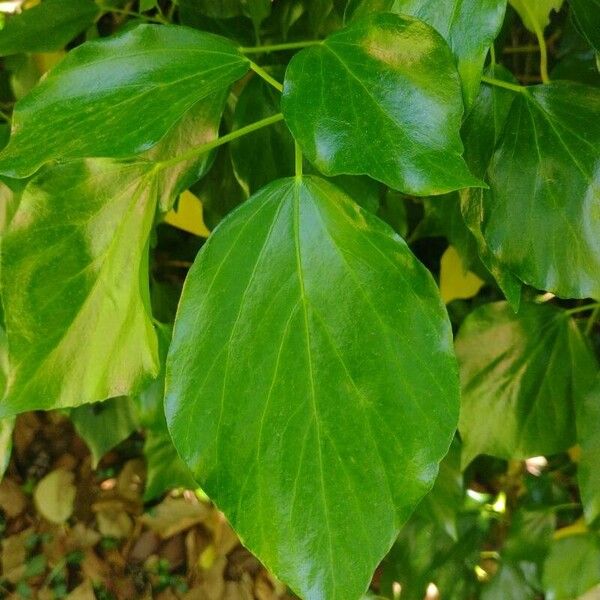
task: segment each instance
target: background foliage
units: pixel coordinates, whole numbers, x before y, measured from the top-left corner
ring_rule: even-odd
[[[7,473],[0,487],[4,534],[2,592],[22,597],[104,597],[277,598],[295,593],[306,599],[413,598],[593,598],[600,588],[600,373],[600,4],[593,0],[144,0],[25,1],[14,14],[0,13],[0,203],[2,323],[0,329],[0,470]],[[257,566],[247,578],[231,576],[238,543],[207,497],[224,513],[243,542],[290,591]],[[33,439],[45,425],[79,449],[70,453],[49,439],[44,464],[36,465]],[[154,564],[149,556],[172,556],[177,543],[187,544],[187,561]],[[113,565],[134,563],[141,555],[145,565],[136,580]],[[115,576],[88,566],[100,557],[110,562]],[[47,535],[73,550],[65,560]],[[87,492],[94,500],[91,512],[79,508]]]

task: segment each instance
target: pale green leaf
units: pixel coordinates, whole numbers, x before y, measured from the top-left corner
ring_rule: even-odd
[[[551,12],[560,10],[564,0],[509,0],[510,3],[517,12],[526,28],[534,34],[538,27],[543,31],[550,23]]]

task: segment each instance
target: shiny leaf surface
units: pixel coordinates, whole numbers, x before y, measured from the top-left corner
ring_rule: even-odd
[[[457,60],[457,65],[462,83],[465,106],[470,107],[477,95],[484,62],[490,46],[498,34],[503,21],[506,8],[506,0],[394,0],[393,7],[394,12],[413,16],[427,23],[436,29],[448,43]]]
[[[548,305],[523,304],[516,315],[505,302],[486,304],[470,313],[463,323],[456,339],[456,350],[461,372],[462,402],[459,428],[463,442],[463,464],[468,464],[477,454],[488,454],[504,458],[522,459],[533,456],[553,454],[568,449],[575,441],[575,405],[588,390],[598,367],[593,354],[576,325],[565,312]]]
[[[366,174],[398,190],[419,195],[438,194],[461,188],[481,184],[470,173],[461,156],[462,150],[459,131],[463,111],[459,79],[451,52],[442,38],[434,29],[416,19],[383,13],[356,22],[329,37],[321,44],[306,49],[295,55],[287,68],[282,101],[282,108],[287,124],[307,157],[320,171],[328,175],[343,174]]]
[[[75,49],[29,94],[15,105],[11,141],[0,157],[0,173],[22,178],[33,173],[48,160],[96,156],[107,157],[128,157],[144,152],[153,146],[199,101],[226,89],[246,72],[248,63],[231,42],[223,38],[177,26],[142,25],[104,40],[89,42]],[[140,105],[150,118],[140,119]],[[79,131],[85,131],[87,135],[75,135]],[[44,138],[44,144],[39,144],[40,136]]]
[[[529,285],[568,298],[600,297],[600,164],[600,89],[567,82],[558,82],[549,85],[531,87],[514,99],[503,135],[492,158],[487,175],[491,193],[483,195],[482,231],[487,243],[498,259]]]
[[[229,216],[210,237],[188,275],[177,317],[167,366],[166,415],[174,443],[204,489],[221,508],[251,551],[306,600],[329,598],[358,599],[367,587],[374,569],[392,543],[399,528],[434,482],[438,463],[449,447],[457,417],[458,385],[448,320],[433,280],[391,228],[356,206],[342,191],[317,177],[274,181]]]

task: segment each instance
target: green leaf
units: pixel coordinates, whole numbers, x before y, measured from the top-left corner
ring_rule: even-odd
[[[158,323],[157,328],[161,366],[159,376],[136,397],[141,424],[146,428],[145,436],[144,453],[147,465],[144,495],[144,501],[151,501],[166,491],[174,488],[183,487],[187,489],[194,489],[198,487],[189,469],[177,453],[168,430],[163,405],[165,373],[164,369],[166,356],[171,337],[171,327]]]
[[[510,3],[517,12],[526,28],[534,34],[537,26],[543,31],[547,27],[550,22],[550,15],[552,11],[559,11],[564,1],[565,0],[509,0]]]
[[[475,175],[483,178],[488,168],[495,147],[502,134],[515,94],[497,86],[483,85],[470,113],[465,121],[461,132],[465,145],[465,159]],[[487,244],[482,232],[483,206],[483,198],[489,194],[489,190],[473,188],[460,191],[461,210],[465,224],[473,235],[480,259],[495,280],[514,310],[518,310],[522,284],[493,253]],[[513,75],[502,67],[497,65],[487,70],[487,75],[502,80],[514,83]],[[460,247],[466,248],[462,243]]]
[[[433,279],[391,228],[355,205],[340,189],[315,176],[274,181],[229,216],[209,238],[189,273],[179,308],[167,364],[166,415],[175,445],[205,491],[225,513],[249,549],[304,599],[336,598],[358,599],[366,589],[375,567],[392,544],[399,528],[434,482],[438,464],[449,447],[457,417],[457,381],[449,323]]]
[[[571,8],[574,20],[583,35],[591,46],[598,52],[600,52],[600,0],[570,0]]]
[[[235,140],[230,145],[231,158],[236,176],[248,196],[268,183],[275,179],[294,174],[294,144],[288,129],[282,121]],[[235,130],[254,122],[280,112],[279,103],[280,94],[259,77],[254,77],[247,84],[240,95],[236,105],[232,129]]]
[[[61,49],[77,35],[92,25],[100,11],[98,5],[92,0],[44,0],[44,1],[7,19],[6,23],[0,34],[0,56],[29,52],[46,52]]]
[[[287,124],[309,160],[324,174],[366,174],[398,190],[419,195],[439,194],[465,187],[482,185],[470,173],[461,156],[462,150],[459,131],[463,111],[459,80],[452,55],[445,42],[433,28],[417,20],[387,13],[382,13],[353,23],[345,29],[332,35],[321,44],[307,48],[295,55],[287,67],[282,102],[282,108]]]
[[[0,407],[0,415],[9,415],[28,410],[76,406],[134,393],[158,372],[157,342],[152,322],[148,294],[148,256],[149,238],[157,206],[169,208],[183,187],[206,172],[212,161],[208,154],[161,169],[149,160],[122,162],[106,159],[78,160],[41,171],[26,187],[18,210],[3,241],[1,274],[11,366],[8,394]],[[182,146],[215,139],[225,96],[220,92],[197,104],[146,157],[153,160],[176,155]]]
[[[516,315],[504,301],[485,305],[470,313],[463,323],[456,338],[456,351],[460,366],[462,390],[461,415],[459,428],[463,442],[463,466],[481,453],[504,458],[524,459],[532,456],[553,454],[567,449],[574,443],[574,406],[588,389],[598,368],[593,354],[577,326],[564,311],[548,305],[523,304]]]
[[[485,59],[492,44],[499,32],[503,22],[506,9],[506,0],[395,0],[393,6],[394,12],[414,16],[435,28],[446,40],[456,58],[458,70],[461,77],[465,106],[470,107],[477,96]]]
[[[600,538],[597,533],[590,533],[571,536],[553,541],[549,555],[545,563],[543,578],[543,583],[546,600],[571,600],[580,596],[596,585],[600,583]]]
[[[93,156],[112,157],[129,157],[144,152],[153,146],[199,101],[227,89],[230,84],[244,75],[249,63],[227,39],[177,26],[141,25],[133,29],[107,39],[85,43],[72,51],[30,94],[17,103],[13,117],[12,136],[8,146],[0,156],[0,173],[16,177],[28,176],[50,159],[69,159]]]
[[[600,459],[600,375],[598,375],[594,386],[576,406],[577,428],[577,439],[581,449],[581,455],[578,467],[578,478],[586,519],[590,524],[600,517],[600,471],[598,467]]]
[[[148,502],[158,497],[168,490],[179,488],[196,489],[198,486],[190,470],[179,456],[174,446],[163,417],[163,429],[149,429],[146,433],[146,438],[144,446],[144,453],[147,465],[146,482],[144,492],[144,500]]]
[[[7,395],[0,409],[0,415],[4,416],[27,410],[67,407],[128,394],[150,376],[157,375],[156,342],[147,298],[148,240],[156,207],[156,194],[151,185],[148,163],[120,164],[107,159],[91,159],[58,166],[35,177],[25,189],[20,205],[2,244],[2,288],[6,311],[6,327],[9,340],[11,369]]]
[[[499,570],[488,584],[484,585],[480,596],[481,600],[534,600],[540,596],[530,586],[518,564],[506,563],[500,565]]]
[[[600,183],[600,89],[569,82],[558,82],[548,85],[531,87],[515,98],[506,123],[504,134],[495,151],[488,170],[489,193],[483,195],[481,230],[487,243],[498,259],[528,285],[569,298],[600,297]]]
[[[89,447],[92,457],[92,468],[96,468],[100,460],[106,453],[128,437],[139,428],[139,424],[135,406],[130,398],[122,397],[110,399],[104,402],[81,406],[71,410],[69,416],[76,430]]]

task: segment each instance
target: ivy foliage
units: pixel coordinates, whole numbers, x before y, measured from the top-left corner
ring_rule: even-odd
[[[360,600],[369,588],[381,597],[422,598],[428,585],[435,584],[444,598],[576,598],[600,583],[600,483],[597,466],[600,449],[599,319],[600,311],[600,5],[597,0],[263,0],[119,2],[40,0],[0,20],[0,146],[0,295],[0,472],[7,466],[15,415],[32,410],[66,409],[96,461],[134,431],[144,430],[148,472],[147,501],[174,487],[201,487],[227,517],[247,547],[297,594],[307,600]]]

